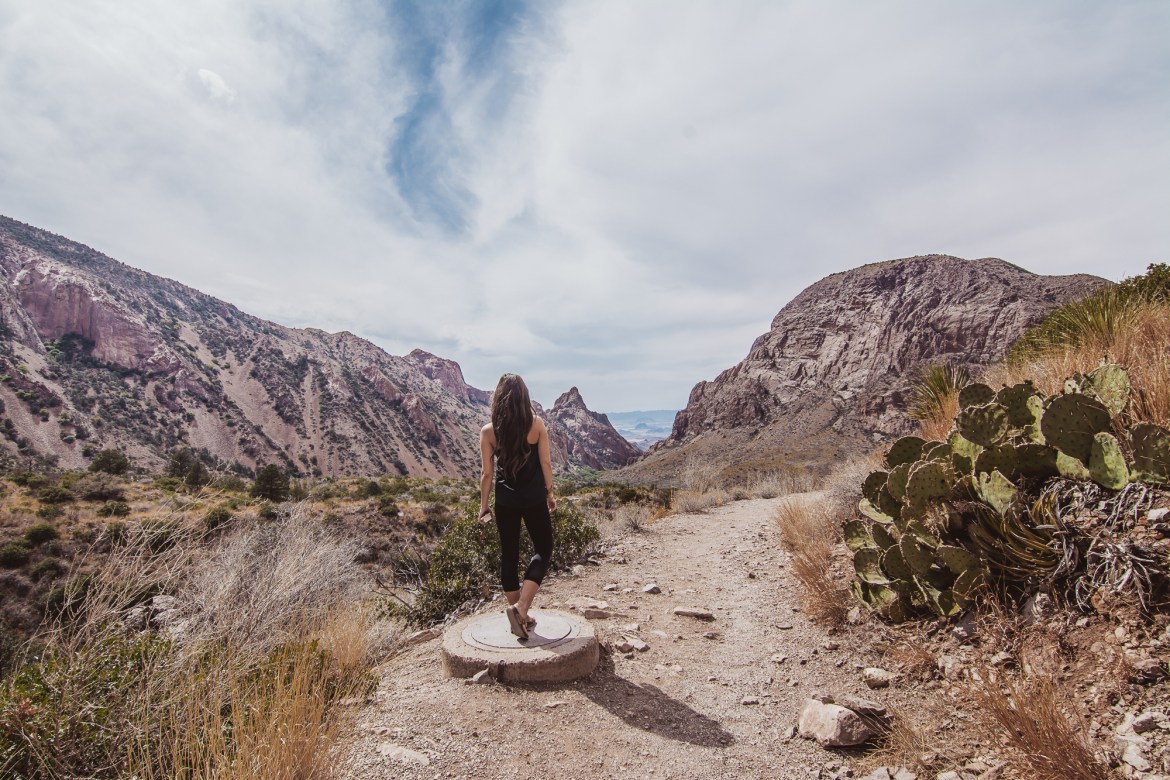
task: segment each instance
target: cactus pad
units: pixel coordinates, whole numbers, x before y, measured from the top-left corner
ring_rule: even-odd
[[[987,582],[985,573],[981,567],[973,567],[966,570],[957,576],[952,586],[952,591],[960,604],[967,604],[974,600],[984,588]]]
[[[948,617],[958,613],[960,608],[950,590],[942,590],[924,578],[915,576],[915,581],[927,605],[938,615]]]
[[[1116,416],[1122,413],[1128,405],[1131,392],[1131,386],[1127,373],[1120,366],[1113,364],[1108,364],[1100,367],[1088,375],[1086,383],[1094,396],[1107,408],[1112,415]]]
[[[939,546],[935,552],[945,567],[957,576],[974,567],[979,567],[979,561],[977,557],[966,549],[961,547],[943,544]]]
[[[863,548],[877,546],[866,525],[860,521],[852,520],[844,523],[842,531],[844,540],[848,548],[855,552]]]
[[[958,430],[964,438],[985,447],[993,447],[1004,439],[1008,431],[1008,418],[1006,409],[998,403],[991,402],[986,405],[964,408],[955,419]]]
[[[919,542],[932,549],[937,548],[941,543],[937,536],[927,529],[921,522],[915,520],[907,523],[902,533],[914,536]]]
[[[1093,480],[1102,486],[1114,490],[1119,490],[1125,487],[1129,482],[1129,473],[1125,459],[1121,452],[1117,439],[1111,433],[1099,433],[1094,436],[1089,463],[1089,470]]]
[[[1011,505],[1016,496],[1016,489],[1013,483],[996,470],[991,472],[978,474],[975,486],[977,492],[981,500],[1002,515],[1008,512]]]
[[[1087,466],[1078,459],[1057,451],[1056,460],[1056,465],[1060,476],[1072,480],[1088,481],[1092,478]]]
[[[943,442],[928,442],[923,449],[922,460],[935,460],[949,462],[952,452],[949,443]]]
[[[889,581],[882,572],[880,564],[881,553],[874,548],[864,547],[855,552],[853,564],[858,578],[867,583],[887,585]]]
[[[875,471],[868,475],[862,486],[862,495],[874,505],[878,505],[878,493],[886,484],[888,473],[884,471]]]
[[[922,449],[925,442],[922,438],[915,436],[907,436],[896,441],[885,457],[885,465],[891,469],[903,463],[912,463],[920,458]]]
[[[899,545],[895,544],[883,552],[881,559],[881,566],[886,575],[894,582],[908,582],[914,574],[904,560]]]
[[[1141,481],[1164,484],[1170,484],[1170,431],[1157,425],[1149,423],[1143,423],[1135,426],[1131,432],[1131,439],[1135,471]]]
[[[952,451],[951,462],[957,472],[963,474],[968,474],[973,472],[978,455],[982,452],[983,448],[979,445],[966,439],[959,432],[955,432],[950,436],[949,443]]]
[[[945,497],[950,494],[954,481],[944,464],[937,461],[928,461],[915,466],[910,473],[905,492],[905,499],[912,504],[923,505],[932,500]]]
[[[1016,448],[1016,471],[1023,476],[1044,479],[1056,476],[1060,474],[1057,464],[1058,451],[1051,447],[1041,444],[1029,443]]]
[[[1078,459],[1085,464],[1089,463],[1094,436],[1098,433],[1110,431],[1110,412],[1098,401],[1080,393],[1070,393],[1053,398],[1044,413],[1041,423],[1042,432],[1047,442],[1065,454]]]
[[[997,470],[1004,474],[1011,474],[1015,472],[1017,467],[1017,449],[1010,445],[1002,445],[998,447],[986,449],[977,458],[974,469],[975,473],[989,473]]]
[[[894,527],[876,523],[869,529],[872,538],[878,549],[885,551],[896,546],[897,540],[890,530],[892,527],[896,531]]]
[[[995,392],[992,388],[985,384],[979,383],[972,383],[965,386],[959,391],[958,401],[960,409],[975,406],[982,406],[992,401],[995,397]]]
[[[889,473],[889,478],[885,487],[893,498],[900,501],[904,498],[906,484],[909,477],[910,467],[915,464],[904,463],[892,469]]]
[[[879,499],[878,508],[881,512],[891,517],[896,523],[902,512],[902,504],[892,496],[887,488],[883,488],[879,493],[878,498]]]
[[[933,550],[919,540],[912,534],[907,533],[902,535],[898,545],[902,559],[910,570],[917,575],[926,575],[930,570],[933,560]]]
[[[1037,421],[1034,411],[1029,404],[1029,398],[1040,398],[1037,390],[1030,380],[1025,382],[1011,386],[1002,388],[995,396],[995,401],[1004,407],[1007,412],[1010,425],[1016,428],[1023,428]]]
[[[894,522],[894,517],[886,514],[879,509],[867,498],[862,498],[859,503],[859,511],[864,515],[877,523],[890,524]]]

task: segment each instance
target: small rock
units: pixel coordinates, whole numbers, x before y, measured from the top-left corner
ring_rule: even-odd
[[[1132,741],[1126,744],[1121,756],[1121,760],[1139,772],[1147,772],[1152,769],[1152,765],[1144,756],[1141,745],[1138,742]]]
[[[962,674],[963,668],[962,664],[956,656],[948,655],[940,655],[937,660],[937,665],[944,678],[952,680],[960,678]]]
[[[962,776],[956,771],[945,771],[936,776],[935,780],[962,780]]]
[[[405,747],[391,743],[384,743],[378,747],[378,752],[382,755],[402,763],[426,766],[430,766],[430,758],[424,754]]]
[[[824,642],[822,646],[824,650],[830,651],[834,651],[840,648],[840,642],[829,640]]]
[[[640,639],[636,638],[630,638],[629,641],[635,651],[640,652],[647,652],[650,648],[648,644]]]
[[[611,613],[607,610],[594,608],[587,608],[583,610],[583,615],[586,619],[593,620],[603,620],[611,617]]]
[[[787,659],[787,655],[778,654],[771,656],[771,662],[778,664],[783,664]]]
[[[709,631],[708,632],[704,632],[703,637],[710,640],[716,640],[720,638],[719,632]]]
[[[846,707],[860,715],[884,720],[889,717],[888,710],[886,707],[877,702],[859,697],[850,695],[846,695],[837,699],[836,703]]]
[[[781,733],[781,739],[786,740],[790,740],[795,737],[796,733],[796,725],[791,725]]]
[[[404,643],[408,646],[413,646],[439,637],[442,634],[439,628],[434,627],[417,631],[408,636]]]
[[[891,683],[896,677],[894,673],[884,669],[875,667],[868,667],[863,670],[863,679],[866,685],[872,689],[879,689],[889,687]]]
[[[1130,726],[1134,733],[1141,734],[1154,730],[1157,726],[1157,713],[1146,711],[1135,718]]]
[[[794,628],[794,625],[789,623],[783,623],[776,626],[780,630],[790,630]]]
[[[798,726],[801,736],[814,739],[824,747],[841,747],[861,744],[877,736],[877,731],[860,716],[848,708],[833,704],[827,704],[811,699],[806,699],[800,711]]]
[[[756,705],[760,704],[759,698],[754,696],[744,697],[741,701],[741,705]]]
[[[562,701],[553,701],[546,704],[545,703],[545,707],[549,709],[554,709],[568,704],[568,702]]]
[[[649,583],[643,587],[642,592],[648,594],[659,594],[662,592],[660,587],[655,583]]]
[[[1090,623],[1090,619],[1087,617],[1082,617],[1077,620],[1075,624],[1078,628],[1083,628],[1087,627]]]
[[[482,669],[466,680],[466,684],[491,684],[495,682],[495,679],[491,676],[490,669]]]
[[[860,607],[855,606],[850,609],[847,614],[846,617],[847,622],[851,625],[858,625],[862,620],[862,612]]]
[[[1170,514],[1170,509],[1166,508],[1158,508],[1148,511],[1148,519],[1152,522],[1158,522],[1166,519],[1168,514]]]
[[[622,653],[628,653],[632,652],[634,648],[630,641],[623,639],[622,641],[613,646],[615,650]]]
[[[1014,665],[1014,660],[1009,652],[999,652],[992,656],[989,663],[994,667],[1005,667]]]
[[[610,583],[603,586],[603,591],[609,592],[610,591],[617,591],[619,587],[617,583]]]
[[[714,614],[708,610],[699,608],[683,607],[675,607],[672,613],[678,616],[689,617],[705,621],[713,621],[716,619]]]
[[[1167,676],[1167,671],[1166,664],[1158,659],[1154,658],[1145,658],[1132,663],[1132,672],[1130,678],[1132,682],[1143,684],[1150,684],[1159,681]]]

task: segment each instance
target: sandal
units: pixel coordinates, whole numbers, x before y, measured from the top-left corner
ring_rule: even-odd
[[[529,637],[528,631],[524,621],[515,606],[509,605],[506,609],[506,614],[508,618],[511,633],[523,640],[527,640]]]

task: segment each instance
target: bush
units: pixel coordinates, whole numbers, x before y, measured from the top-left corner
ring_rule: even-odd
[[[90,463],[89,470],[93,472],[102,472],[117,475],[125,474],[129,470],[130,462],[126,455],[117,450],[106,449],[98,452]]]
[[[50,557],[42,560],[30,568],[29,573],[30,578],[36,581],[47,578],[51,580],[65,572],[67,568],[64,562],[57,558]]]
[[[288,475],[283,472],[278,466],[270,464],[261,468],[257,473],[256,479],[251,492],[252,496],[275,502],[281,502],[287,500],[290,488]]]
[[[388,611],[400,613],[415,625],[428,625],[440,621],[469,602],[480,599],[485,591],[499,589],[500,551],[498,534],[492,525],[481,525],[478,521],[478,503],[469,503],[461,507],[428,561],[426,577],[414,604],[405,609],[386,603]],[[596,525],[577,507],[566,502],[553,514],[554,550],[551,565],[552,570],[564,569],[584,557],[600,536]],[[528,560],[534,553],[526,532],[521,538],[520,562]]]
[[[223,506],[219,506],[208,511],[204,518],[204,525],[209,532],[214,531],[227,524],[232,518],[232,514],[230,510]]]
[[[52,525],[45,523],[40,523],[29,527],[23,535],[26,542],[31,546],[35,547],[50,541],[58,539],[60,535],[59,531]]]
[[[18,568],[24,565],[29,561],[31,554],[31,549],[24,541],[16,541],[0,546],[0,566],[7,568]]]
[[[61,517],[64,513],[63,508],[57,504],[47,504],[38,508],[35,513],[37,517],[43,520],[52,520]]]
[[[68,503],[74,500],[74,496],[72,492],[66,488],[59,486],[48,486],[40,489],[37,493],[38,500],[45,504],[59,504]]]
[[[74,491],[84,500],[97,501],[119,501],[124,499],[123,486],[111,475],[101,472],[96,472],[77,479],[73,484]]]
[[[109,501],[98,508],[96,514],[100,517],[123,517],[130,514],[130,507],[125,501]]]

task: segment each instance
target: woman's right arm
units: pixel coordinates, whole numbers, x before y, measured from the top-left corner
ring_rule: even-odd
[[[481,429],[480,438],[481,462],[481,477],[480,484],[481,504],[479,512],[480,522],[487,522],[484,518],[485,514],[489,516],[489,497],[493,479],[493,473],[492,460],[494,452],[494,431],[490,423]]]

